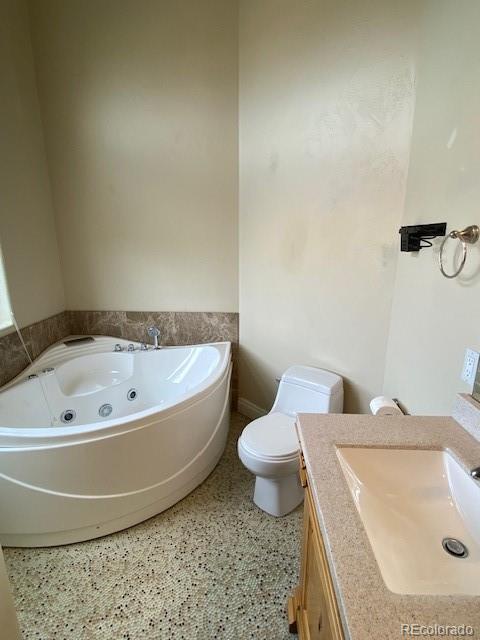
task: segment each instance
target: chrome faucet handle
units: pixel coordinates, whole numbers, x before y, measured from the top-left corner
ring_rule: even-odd
[[[120,352],[124,350],[123,349],[120,343],[116,343],[114,347],[114,351],[116,352]]]
[[[133,343],[129,343],[127,350],[130,352],[133,352],[135,349],[135,345]]]
[[[159,350],[160,349],[159,342],[158,338],[160,334],[160,332],[159,328],[155,326],[150,326],[152,327],[148,327],[147,332],[149,336],[153,338],[154,342],[154,346],[153,344],[155,350]]]
[[[471,476],[476,480],[480,480],[480,466],[475,468],[470,471]]]
[[[141,351],[145,351],[148,350],[148,347],[146,343],[142,342],[141,345],[140,349]]]

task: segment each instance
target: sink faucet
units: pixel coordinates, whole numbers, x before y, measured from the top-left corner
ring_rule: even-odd
[[[480,466],[471,470],[470,475],[476,480],[480,481]]]
[[[158,344],[158,339],[160,334],[160,330],[156,326],[152,326],[147,329],[147,331],[148,335],[154,339],[154,349],[156,350],[160,349],[159,342]]]

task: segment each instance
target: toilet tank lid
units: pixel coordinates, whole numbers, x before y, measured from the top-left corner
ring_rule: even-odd
[[[282,381],[301,386],[328,395],[334,395],[343,389],[343,379],[336,374],[316,367],[301,365],[295,365],[288,368],[282,375]]]

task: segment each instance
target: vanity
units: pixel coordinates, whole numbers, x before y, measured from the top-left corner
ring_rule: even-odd
[[[329,567],[322,535],[320,529],[311,491],[308,482],[304,456],[300,452],[299,459],[299,470],[301,483],[305,490],[302,550],[301,560],[300,583],[288,601],[288,614],[289,628],[292,633],[298,633],[300,638],[305,638],[323,640],[343,640],[344,636],[333,582]]]
[[[442,417],[300,414],[296,423],[301,449],[299,461],[301,482],[305,489],[304,524],[299,585],[288,600],[289,629],[303,640],[389,640],[419,636],[433,638],[480,635],[480,482],[471,477],[470,470],[480,465],[480,443],[452,417]],[[480,426],[480,409],[473,421]]]

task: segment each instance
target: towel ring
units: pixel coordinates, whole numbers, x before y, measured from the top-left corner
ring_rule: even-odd
[[[480,234],[480,228],[476,225],[471,225],[462,230],[453,230],[445,237],[440,247],[439,262],[440,270],[444,277],[451,279],[457,277],[463,269],[466,261],[467,253],[467,244],[474,244],[479,240]],[[462,260],[457,270],[453,274],[449,274],[444,270],[443,261],[443,253],[446,242],[449,238],[454,239],[458,239],[462,244]]]

